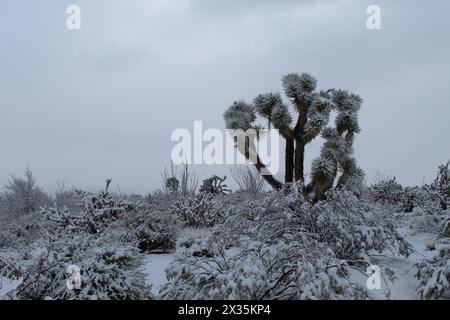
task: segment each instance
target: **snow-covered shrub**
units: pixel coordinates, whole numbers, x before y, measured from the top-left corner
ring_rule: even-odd
[[[177,196],[186,196],[195,194],[198,184],[198,175],[194,172],[190,170],[190,165],[184,164],[176,167],[172,161],[169,168],[165,167],[162,173],[162,180],[163,194],[164,194],[170,197]]]
[[[450,168],[449,170],[450,161],[443,165],[439,166],[437,175],[430,188],[434,196],[438,198],[441,208],[445,211],[450,205]]]
[[[265,188],[266,184],[265,180],[253,166],[245,165],[236,165],[230,169],[231,175],[238,186],[241,192],[254,194],[263,192]]]
[[[305,229],[316,234],[320,242],[326,242],[332,249],[338,257],[348,259],[353,259],[373,251],[380,253],[387,249],[393,251],[397,251],[404,256],[408,256],[411,252],[411,247],[396,230],[396,226],[389,212],[380,207],[359,199],[350,192],[334,192],[329,195],[328,201],[319,203],[305,210],[305,207],[296,215],[300,222]]]
[[[303,242],[292,242],[289,238],[281,239],[275,242],[262,242],[258,241],[246,242],[240,247],[227,248],[223,241],[213,235],[181,243],[174,261],[166,270],[169,281],[160,291],[160,296],[164,299],[249,299],[257,300],[266,299],[362,299],[366,297],[366,293],[363,288],[349,281],[348,276],[349,267],[345,262],[334,259],[330,251],[304,236]]]
[[[450,211],[447,210],[447,218],[443,220],[441,224],[441,228],[440,232],[443,237],[445,237],[450,238]]]
[[[392,214],[381,205],[373,204],[357,197],[349,191],[336,191],[329,193],[328,199],[313,205],[304,199],[301,184],[296,183],[290,185],[278,193],[267,196],[265,200],[251,201],[235,207],[228,212],[226,221],[217,227],[231,240],[235,234],[244,235],[250,238],[261,240],[277,236],[277,232],[283,234],[305,232],[318,241],[327,244],[339,258],[348,259],[359,259],[372,251],[380,253],[387,249],[408,257],[412,248],[398,232]]]
[[[420,282],[417,292],[419,293],[422,299],[435,299],[440,297],[450,290],[450,245],[448,245],[440,249],[438,254],[429,260],[425,260],[415,265],[417,271],[415,276]]]
[[[106,238],[99,238],[82,234],[53,239],[47,250],[46,254],[41,256],[35,264],[25,272],[24,280],[17,288],[8,294],[10,298],[17,299],[115,299],[119,300],[128,299],[143,299],[152,297],[150,290],[145,283],[145,276],[139,269],[142,262],[140,254],[135,248],[128,246],[119,246],[115,243],[108,242]],[[69,289],[67,282],[68,278],[67,269],[71,264],[79,267],[81,271],[81,289]]]
[[[450,210],[447,205],[448,201],[448,197],[450,176],[447,162],[447,166],[440,166],[437,177],[429,189],[426,187],[430,191],[431,196],[428,202],[433,204],[431,208],[425,209],[429,215],[425,215],[429,219],[433,219],[433,232],[438,234],[441,243],[438,248],[438,253],[433,257],[416,264],[415,267],[417,271],[415,275],[420,284],[417,290],[422,299],[436,299],[441,297],[450,291]]]
[[[4,247],[8,247],[14,244],[15,242],[15,238],[13,234],[8,231],[10,230],[0,230],[0,248]]]
[[[287,216],[292,217],[292,221],[302,230],[306,231],[320,242],[326,242],[338,258],[349,259],[357,259],[373,251],[380,253],[386,249],[396,251],[405,256],[410,255],[410,246],[398,232],[391,213],[382,206],[357,197],[351,192],[337,190],[329,193],[327,201],[322,201],[313,205],[308,202],[304,201],[301,191],[301,186],[292,184],[287,192],[281,192],[269,201],[269,210],[278,211],[283,211]]]
[[[8,215],[16,216],[20,215],[29,214],[36,212],[43,206],[49,204],[49,196],[37,185],[36,180],[31,170],[27,167],[24,173],[24,177],[11,176],[10,180],[6,186],[6,190],[3,196],[3,205],[4,209]]]
[[[204,180],[203,180],[202,184],[199,189],[200,193],[206,193],[214,195],[226,194],[231,190],[227,189],[227,185],[225,184],[226,176],[222,178],[216,175],[213,175],[213,176]]]
[[[106,190],[93,194],[81,191],[76,191],[82,200],[80,204],[80,211],[77,213],[70,212],[69,208],[59,208],[56,206],[42,209],[41,214],[45,216],[50,220],[55,222],[59,226],[67,230],[82,229],[86,232],[93,234],[99,233],[113,222],[121,218],[126,214],[134,210],[135,206],[132,202],[115,198]]]
[[[3,276],[9,279],[17,279],[21,277],[23,272],[22,268],[19,265],[18,261],[17,261],[13,258],[9,257],[5,255],[0,252],[0,276]]]
[[[395,204],[401,202],[402,198],[402,186],[397,182],[395,177],[391,179],[381,179],[371,186],[370,191],[370,196],[373,201],[388,204]]]
[[[449,227],[450,211],[449,207],[450,201],[450,172],[448,168],[449,164],[439,166],[437,176],[431,185],[425,185],[417,189],[416,193],[419,194],[417,202],[412,213],[412,221],[411,226],[413,230],[420,232],[441,233],[445,237],[450,237],[450,225]]]
[[[411,214],[409,225],[414,233],[427,233],[438,234],[444,230],[446,221],[450,216],[450,210],[441,210],[437,202],[432,203],[427,201],[426,203],[415,208]]]
[[[168,214],[156,212],[144,212],[139,218],[132,223],[134,238],[135,236],[139,249],[143,252],[166,252],[175,248],[177,225],[175,219]]]
[[[0,248],[4,247],[8,248],[22,246],[30,244],[40,236],[40,231],[41,226],[38,222],[33,223],[30,221],[21,221],[21,224],[17,223],[5,225],[0,225]]]
[[[390,212],[385,211],[383,205],[374,205],[365,200],[361,200],[349,191],[330,192],[327,200],[313,205],[304,199],[302,183],[293,183],[278,192],[267,195],[265,199],[247,200],[229,207],[224,222],[213,226],[211,234],[200,237],[179,240],[174,261],[166,270],[169,283],[161,290],[161,296],[166,299],[353,299],[366,297],[366,292],[348,279],[349,269],[368,265],[368,255],[388,249],[397,251],[406,256],[410,253],[410,245],[397,233]]]
[[[424,202],[427,197],[427,195],[423,189],[424,188],[416,187],[406,187],[405,186],[404,191],[402,198],[402,208],[404,212],[409,213],[413,212],[413,210],[419,206]]]
[[[54,200],[54,204],[57,209],[61,210],[65,208],[72,212],[76,212],[80,210],[79,205],[82,200],[80,196],[80,192],[76,192],[76,190],[72,189],[66,189],[64,184],[58,184],[58,188],[55,194]]]
[[[130,230],[126,228],[126,223],[132,214],[136,215],[137,206],[133,203],[115,198],[106,190],[96,194],[91,194],[79,192],[83,200],[79,212],[75,213],[65,209],[54,207],[43,210],[43,217],[50,219],[45,223],[46,232],[49,242],[46,246],[45,251],[24,273],[23,281],[18,288],[8,295],[13,299],[140,299],[151,298],[150,290],[145,283],[145,276],[140,270],[142,263],[142,255],[134,241],[122,241]],[[66,282],[68,277],[66,273],[68,266],[76,265],[81,271],[82,286],[79,290],[69,288]]]
[[[200,227],[209,227],[215,224],[223,221],[224,215],[222,206],[218,198],[214,194],[202,192],[201,193],[191,196],[182,197],[175,202],[172,207],[172,211],[176,216],[180,217],[186,226],[199,228]]]

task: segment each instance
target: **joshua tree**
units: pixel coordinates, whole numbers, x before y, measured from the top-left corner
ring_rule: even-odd
[[[352,146],[355,134],[360,131],[357,120],[357,114],[362,102],[360,97],[347,91],[331,89],[326,91],[316,91],[317,80],[307,73],[300,74],[292,73],[281,78],[285,94],[290,101],[294,111],[298,114],[295,125],[288,105],[284,104],[280,93],[273,93],[261,94],[254,99],[253,104],[248,104],[243,101],[234,102],[223,115],[228,129],[256,129],[260,127],[256,124],[257,114],[266,120],[269,128],[272,126],[279,130],[281,136],[286,140],[285,159],[285,183],[296,181],[302,181],[305,185],[305,194],[314,191],[314,201],[323,199],[326,191],[330,189],[334,184],[339,171],[342,173],[337,182],[338,185],[345,185],[354,177],[361,179],[363,172],[357,167],[356,162],[352,155]],[[304,164],[305,146],[321,134],[325,141],[319,157],[312,162],[311,182],[306,185],[304,176]],[[278,189],[284,185],[271,174],[263,176],[271,186]],[[334,128],[327,127],[332,109],[337,112]],[[247,141],[243,152],[248,160],[254,143]],[[259,173],[265,166],[256,155],[254,164]]]

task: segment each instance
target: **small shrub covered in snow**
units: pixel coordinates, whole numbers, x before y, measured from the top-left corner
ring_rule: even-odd
[[[229,192],[230,190],[228,189],[226,183],[225,185],[226,176],[222,177],[224,178],[214,175],[213,176],[204,180],[199,190],[201,192],[199,193],[204,193],[216,195],[225,194]]]
[[[140,218],[133,223],[134,227],[133,232],[138,244],[138,248],[143,252],[166,252],[175,248],[177,226],[173,218],[167,214],[154,212],[145,212]]]
[[[425,260],[415,265],[417,271],[415,276],[421,282],[417,290],[422,299],[435,299],[440,297],[450,290],[450,244],[445,247],[440,249],[438,254],[429,260]]]
[[[308,239],[304,238],[305,242],[290,243],[289,238],[272,243],[255,241],[246,243],[238,248],[229,248],[219,239],[214,236],[208,236],[204,238],[199,238],[190,243],[186,242],[181,245],[173,262],[166,270],[169,281],[160,292],[162,299],[251,299],[255,300],[268,299],[363,299],[367,297],[364,289],[356,284],[350,282],[348,275],[349,268],[345,262],[334,259],[331,252],[316,243],[309,243]]]
[[[0,258],[0,276],[3,276],[10,279],[17,279],[22,276],[23,271],[20,267],[18,263],[15,259],[5,256],[1,255]]]
[[[43,211],[45,217],[49,218],[46,231],[49,241],[42,255],[24,272],[23,281],[17,288],[8,294],[9,298],[16,299],[141,299],[152,298],[151,292],[145,281],[145,276],[140,270],[143,261],[141,254],[133,241],[121,241],[129,239],[123,235],[130,231],[125,228],[127,219],[136,208],[134,204],[116,199],[106,190],[96,194],[82,193],[83,202],[79,213],[73,213],[68,210],[53,207]],[[67,268],[73,265],[77,266],[81,272],[81,280],[82,284],[80,288],[70,288],[67,284],[68,277]],[[149,226],[144,223],[139,228],[132,231],[141,232],[141,241],[145,237],[155,239],[155,235],[150,235],[150,231],[144,229]]]
[[[328,199],[313,205],[303,199],[303,187],[298,184],[292,184],[279,192],[269,195],[263,200],[250,200],[230,208],[223,223],[214,226],[210,235],[191,239],[185,239],[179,242],[174,262],[165,270],[169,281],[162,289],[161,296],[166,299],[354,299],[366,297],[366,292],[359,286],[349,280],[348,273],[353,268],[358,268],[359,260],[364,259],[373,252],[381,252],[387,249],[394,250],[406,256],[410,253],[410,245],[397,233],[391,215],[378,206],[372,206],[364,200],[359,199],[350,192],[346,191],[330,193]]]
[[[133,247],[125,246],[118,246],[105,240],[85,235],[80,235],[53,240],[47,249],[47,253],[39,258],[36,264],[27,270],[23,281],[9,296],[16,299],[100,299],[104,300],[111,299],[121,300],[126,299],[138,299],[151,298],[150,288],[146,287],[144,274],[138,269],[142,262],[139,254]],[[67,268],[72,265],[79,266],[81,273],[81,285],[79,289],[74,288],[70,289],[67,285],[68,275]]]
[[[371,186],[370,191],[371,199],[374,201],[387,204],[392,204],[399,203],[402,199],[402,186],[397,182],[395,177],[391,179],[381,179]]]
[[[355,258],[362,254],[370,253],[371,250],[381,253],[385,250],[397,251],[402,255],[407,257],[411,252],[411,247],[396,230],[396,226],[390,214],[381,208],[364,201],[358,199],[351,193],[334,193],[326,203],[322,203],[311,208],[311,213],[315,218],[315,223],[313,228],[316,228],[320,240],[327,243],[340,258]]]
[[[113,222],[135,209],[135,206],[132,202],[116,199],[108,192],[108,187],[105,190],[95,194],[91,194],[83,191],[77,191],[82,200],[79,213],[72,213],[66,208],[57,208],[56,206],[43,209],[41,213],[50,220],[55,222],[59,226],[67,230],[82,229],[86,232],[93,234],[99,233],[106,228]]]
[[[223,208],[216,195],[209,193],[201,192],[194,196],[188,196],[182,197],[175,202],[172,207],[172,212],[184,222],[186,226],[198,228],[201,227],[209,227],[223,221],[224,215]]]

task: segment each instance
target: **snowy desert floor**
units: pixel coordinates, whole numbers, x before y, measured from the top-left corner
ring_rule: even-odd
[[[69,213],[50,208],[45,212],[23,217],[0,230],[0,299],[185,299],[389,299],[393,300],[448,299],[450,211],[434,205],[416,206],[412,212],[403,204],[382,204],[358,197],[348,192],[335,193],[327,200],[315,205],[305,202],[295,188],[294,191],[254,195],[236,194],[210,196],[202,193],[173,201],[157,198],[145,204],[116,200],[106,192],[95,195],[85,195],[87,206],[77,213]],[[82,285],[78,290],[71,290],[69,266],[77,266]],[[368,267],[378,269],[379,287],[373,288]],[[96,229],[91,229],[93,217],[97,219]]]
[[[372,257],[373,263],[387,266],[395,272],[396,279],[392,282],[386,278],[381,284],[381,289],[374,289],[369,291],[370,297],[374,299],[386,299],[386,295],[389,285],[390,295],[390,299],[397,300],[415,300],[420,298],[417,293],[418,281],[414,276],[415,272],[414,268],[414,264],[421,261],[425,258],[431,258],[437,251],[427,249],[427,245],[435,240],[436,236],[429,233],[411,234],[411,231],[406,228],[401,228],[399,231],[404,235],[405,239],[413,245],[414,251],[407,259],[400,256],[388,253],[376,257]],[[147,276],[147,283],[152,286],[152,293],[157,294],[161,285],[167,281],[165,272],[165,268],[170,264],[175,254],[148,254],[145,260],[144,271]],[[351,276],[352,280],[363,285],[367,282],[367,277],[358,272],[353,272]]]
[[[390,299],[397,300],[414,300],[420,298],[416,291],[418,285],[418,281],[414,276],[414,264],[421,261],[425,258],[430,258],[436,254],[436,250],[430,250],[426,247],[431,243],[436,240],[436,236],[429,233],[424,233],[412,234],[412,231],[405,227],[399,229],[400,233],[404,236],[407,241],[413,245],[414,251],[407,259],[400,256],[389,253],[383,255],[371,257],[373,264],[385,265],[394,271],[396,279],[393,282],[386,278],[381,282],[381,289],[377,289],[369,290],[369,296],[373,299],[387,299],[386,294],[390,289]],[[157,295],[161,285],[167,282],[165,271],[166,267],[171,263],[174,257],[174,253],[164,253],[160,254],[146,254],[142,268],[146,276],[147,284],[151,285],[153,294]],[[15,280],[11,280],[5,277],[0,277],[0,298],[9,291],[14,289],[20,284],[22,279]],[[354,270],[351,275],[351,279],[355,282],[364,285],[367,280],[366,276]],[[39,253],[39,250],[34,250],[35,255]]]
[[[158,294],[161,285],[167,281],[165,272],[165,268],[170,264],[174,257],[174,254],[147,254],[143,268],[144,272],[146,275],[146,280],[148,284],[152,286],[152,291],[154,294]]]
[[[414,252],[407,258],[386,254],[385,256],[373,257],[373,263],[387,266],[395,272],[396,278],[393,282],[386,278],[381,284],[381,289],[374,289],[369,291],[370,297],[374,299],[386,299],[387,288],[386,283],[389,287],[391,295],[389,299],[411,300],[420,299],[416,291],[418,285],[418,281],[414,276],[414,264],[424,259],[424,257],[430,258],[435,254],[435,250],[427,250],[426,247],[435,237],[434,235],[425,233],[415,235],[411,235],[407,228],[403,230],[406,239],[414,246]],[[147,254],[143,269],[146,275],[147,284],[152,285],[152,291],[155,295],[159,292],[160,286],[167,281],[165,269],[174,258],[174,254]],[[351,274],[352,280],[363,285],[367,282],[367,277],[356,271]],[[9,288],[18,284],[15,281]]]
[[[413,234],[406,228],[401,228],[399,231],[413,247],[414,252],[407,258],[387,252],[385,254],[371,257],[371,262],[375,265],[383,265],[394,271],[395,275],[394,281],[392,281],[385,276],[381,282],[381,289],[376,289],[368,290],[370,297],[374,299],[387,299],[386,295],[390,292],[389,299],[398,300],[415,300],[420,298],[416,291],[419,284],[417,279],[414,277],[415,273],[414,264],[420,262],[425,258],[429,258],[436,254],[436,250],[427,250],[427,244],[435,240],[436,236],[428,233]],[[367,277],[358,272],[352,272],[352,280],[363,285],[367,282]]]

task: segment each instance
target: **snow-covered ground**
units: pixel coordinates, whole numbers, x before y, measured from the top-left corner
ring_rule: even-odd
[[[20,283],[23,280],[21,279],[15,280],[11,280],[5,277],[1,276],[0,277],[0,299],[8,292],[11,290],[15,289]]]
[[[433,250],[427,250],[427,244],[435,239],[436,235],[425,233],[413,234],[408,228],[399,228],[400,232],[413,247],[415,251],[407,258],[393,255],[388,252],[382,255],[372,257],[372,264],[387,267],[395,273],[395,278],[392,282],[386,275],[381,282],[381,289],[375,289],[369,290],[369,296],[374,299],[387,299],[386,294],[390,292],[389,299],[398,300],[416,300],[420,298],[416,291],[419,283],[415,276],[415,272],[414,265],[426,258],[430,258],[437,252]],[[355,270],[351,276],[352,280],[364,286],[367,281],[367,277]]]
[[[377,289],[369,290],[370,297],[374,299],[386,299],[387,286],[389,286],[390,295],[389,299],[400,300],[413,300],[420,299],[416,291],[418,285],[418,281],[414,276],[415,272],[414,268],[414,264],[419,262],[426,258],[430,258],[437,252],[433,250],[427,250],[427,244],[433,241],[436,236],[429,233],[425,233],[413,234],[408,228],[399,228],[400,233],[404,236],[407,241],[412,244],[414,251],[408,258],[393,255],[389,253],[385,255],[376,256],[372,257],[373,264],[382,265],[387,267],[395,272],[395,279],[392,283],[386,275],[384,279],[381,283],[381,289]],[[161,285],[167,281],[165,273],[165,269],[173,259],[174,254],[147,254],[143,268],[146,275],[147,283],[152,285],[152,292],[157,295]],[[365,286],[367,277],[355,270],[351,276],[352,280]]]
[[[386,275],[381,283],[381,289],[377,289],[369,290],[369,297],[373,299],[394,299],[409,300],[420,299],[416,291],[419,284],[417,279],[414,277],[415,273],[414,265],[426,258],[430,258],[436,254],[436,250],[430,250],[429,245],[436,240],[436,235],[429,233],[415,233],[410,229],[405,227],[401,227],[397,229],[413,247],[413,253],[407,258],[386,252],[382,255],[376,255],[371,257],[372,264],[389,267],[396,274],[393,283]],[[162,254],[146,254],[142,270],[146,276],[146,282],[151,285],[153,294],[158,295],[161,285],[167,282],[165,271],[166,267],[174,260],[174,253],[166,253]],[[16,288],[20,283],[22,279],[13,280],[0,276],[0,299],[5,296],[7,292]],[[357,270],[353,270],[350,276],[351,280],[364,286],[366,285],[367,277]],[[32,256],[36,257],[44,252],[42,248],[36,244],[30,252]],[[193,230],[187,229],[182,233],[185,235],[193,234]],[[201,233],[209,232],[206,230],[201,230]],[[196,235],[200,232],[196,229]],[[407,222],[402,225],[408,225]],[[386,295],[390,292],[389,296]]]
[[[165,283],[167,280],[165,273],[165,269],[170,263],[173,259],[174,255],[175,254],[170,253],[166,254],[148,254],[145,259],[143,269],[146,274],[146,279],[148,284],[152,285],[152,291],[154,294],[158,294],[161,285]]]

